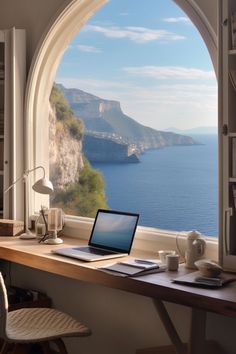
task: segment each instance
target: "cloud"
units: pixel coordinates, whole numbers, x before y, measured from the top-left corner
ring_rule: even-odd
[[[123,70],[128,73],[133,75],[152,78],[157,79],[166,80],[164,79],[181,80],[190,80],[207,79],[211,79],[215,78],[215,74],[213,70],[207,71],[201,70],[201,69],[172,66],[144,66],[140,67],[124,67]]]
[[[93,46],[87,45],[77,44],[79,45],[69,45],[68,49],[78,49],[83,52],[94,53],[100,53],[101,51],[100,49]]]
[[[120,39],[128,39],[137,43],[143,43],[147,42],[164,40],[165,41],[173,41],[182,40],[186,37],[161,29],[151,29],[143,27],[136,27],[132,26],[124,27],[112,26],[108,26],[88,25],[84,27],[83,31],[90,32],[94,32],[102,34],[107,38]]]
[[[207,85],[182,84],[176,85],[169,84],[171,85],[159,85],[153,88],[132,86],[134,87],[127,87],[124,91],[120,93],[119,101],[124,112],[129,116],[140,122],[142,124],[158,129],[163,129],[169,126],[177,126],[182,129],[200,125],[217,125],[217,84]]]
[[[100,49],[93,46],[87,45],[77,45],[77,46],[80,51],[92,53],[100,53],[101,51]]]
[[[191,24],[191,20],[187,17],[170,17],[168,18],[164,18],[163,20],[164,22],[173,23],[184,23]]]

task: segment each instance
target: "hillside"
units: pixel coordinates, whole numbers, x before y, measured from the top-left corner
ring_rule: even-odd
[[[123,113],[119,102],[110,100],[103,99],[78,89],[68,89],[58,83],[57,85],[63,93],[76,117],[81,119],[83,122],[85,127],[85,131],[100,132],[110,134],[114,134],[114,136],[121,137],[130,144],[135,144],[139,151],[150,149],[155,149],[168,146],[185,145],[194,145],[198,143],[192,138],[188,136],[169,132],[159,131],[143,125],[137,122],[132,118]]]
[[[83,132],[83,125],[81,121],[75,118],[72,111],[60,90],[54,86],[51,93],[50,100],[49,129],[49,148],[50,170],[50,177],[54,186],[54,192],[50,198],[50,205],[54,207],[59,207],[63,209],[66,214],[87,216],[94,217],[98,208],[107,208],[105,193],[105,187],[103,177],[97,170],[93,169],[83,155],[83,148],[82,144]]]

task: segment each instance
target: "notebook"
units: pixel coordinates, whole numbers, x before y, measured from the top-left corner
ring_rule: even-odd
[[[88,244],[89,245],[70,248],[61,248],[53,250],[52,252],[59,255],[75,258],[85,261],[96,261],[125,256],[130,253],[140,214],[109,210],[98,209]]]

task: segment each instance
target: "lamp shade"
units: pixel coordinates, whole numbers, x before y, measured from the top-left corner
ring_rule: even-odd
[[[51,181],[44,177],[35,182],[35,183],[32,187],[33,190],[41,194],[50,194],[54,191],[53,186]]]

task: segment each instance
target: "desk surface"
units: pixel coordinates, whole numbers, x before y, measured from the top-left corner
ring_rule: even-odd
[[[114,262],[114,260],[103,261],[88,263],[52,254],[51,250],[55,248],[77,246],[85,242],[74,238],[64,238],[64,244],[55,246],[50,245],[40,244],[35,240],[22,240],[16,237],[0,237],[0,258],[9,261],[63,276],[91,283],[103,285],[105,286],[171,302],[209,311],[232,317],[236,317],[236,282],[231,283],[220,289],[203,289],[171,283],[171,279],[187,273],[187,271],[182,265],[178,272],[166,272],[148,275],[137,278],[127,278],[111,275],[97,270],[96,267]],[[133,251],[132,256],[148,258],[151,254],[137,252]]]

